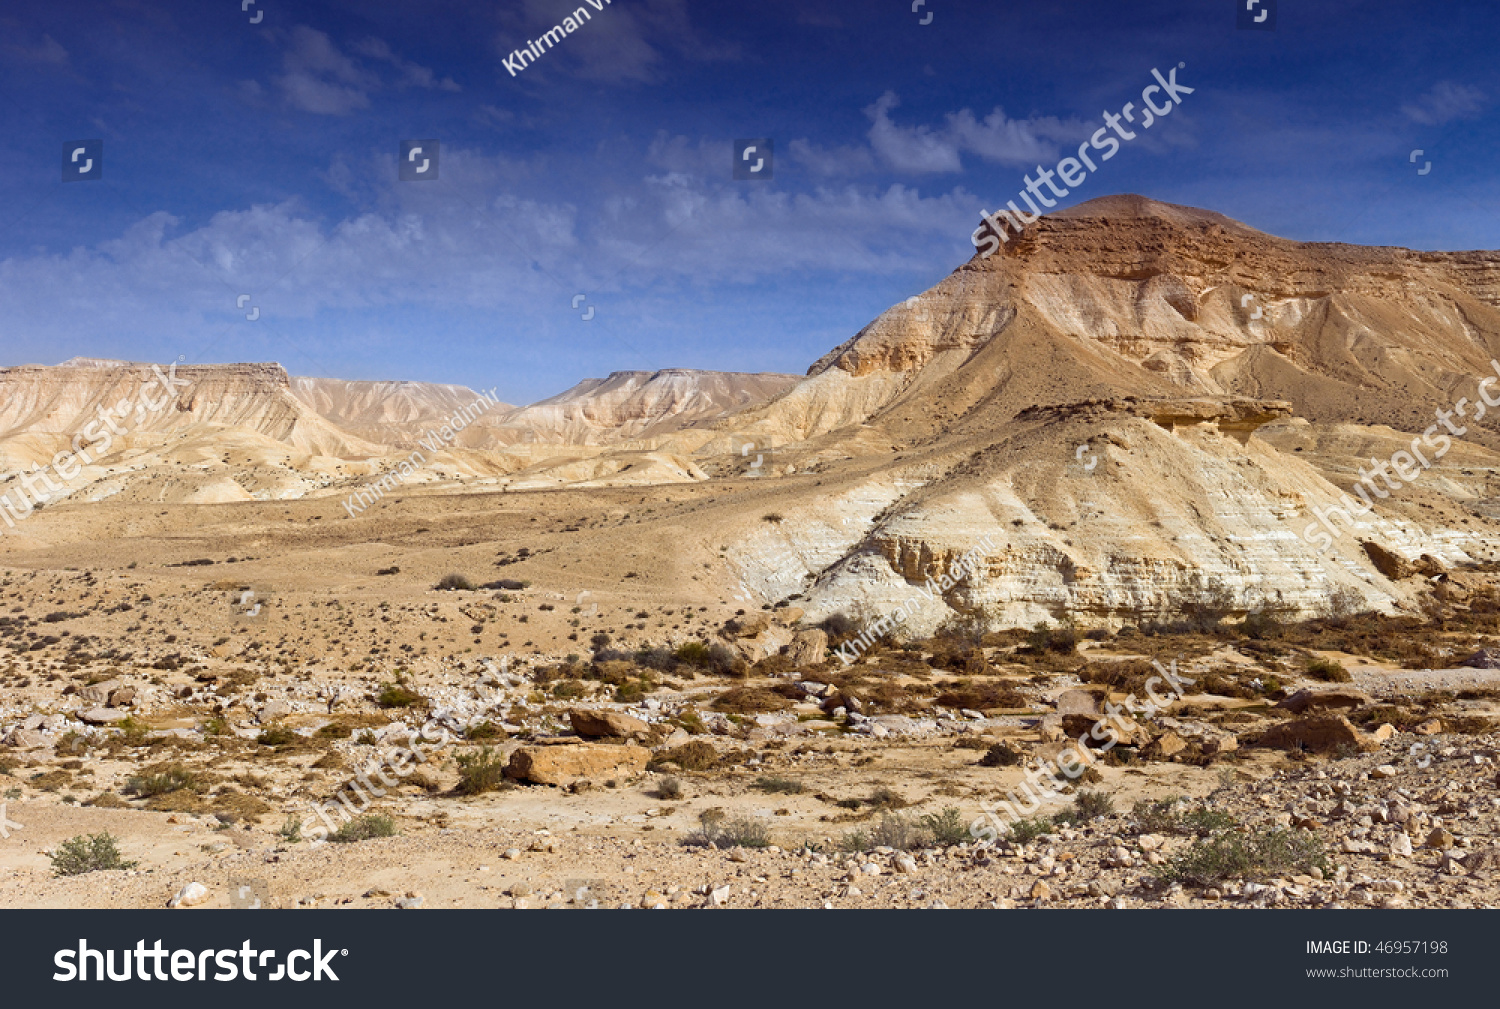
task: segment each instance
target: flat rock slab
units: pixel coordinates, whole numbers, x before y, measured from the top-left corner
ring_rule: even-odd
[[[130,715],[126,711],[110,708],[99,707],[78,712],[77,717],[83,722],[93,725],[104,725],[125,720]]]
[[[643,772],[651,755],[646,748],[632,745],[590,744],[571,746],[522,746],[512,755],[506,769],[507,777],[539,784],[566,785],[580,779],[629,777]]]

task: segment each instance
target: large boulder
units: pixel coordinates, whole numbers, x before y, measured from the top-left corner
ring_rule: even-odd
[[[1487,647],[1480,649],[1459,664],[1464,667],[1488,669],[1500,668],[1500,649]]]
[[[578,735],[591,738],[608,737],[628,737],[638,733],[648,733],[651,727],[645,721],[619,712],[595,710],[575,709],[569,712],[569,718],[573,729]]]
[[[771,627],[772,621],[770,614],[762,611],[756,611],[738,617],[727,622],[724,629],[726,635],[733,638],[744,638],[755,637]]]
[[[19,749],[28,749],[43,746],[48,742],[47,737],[39,730],[20,728],[15,728],[4,739],[4,745]]]
[[[1372,752],[1379,748],[1379,744],[1360,730],[1342,715],[1308,716],[1280,723],[1263,732],[1257,741],[1257,745],[1285,749],[1307,749],[1322,752],[1341,746],[1352,746],[1363,752]]]
[[[77,696],[84,701],[94,705],[105,706],[113,692],[126,686],[119,679],[113,679],[78,688]]]
[[[791,663],[798,666],[807,666],[821,663],[824,659],[828,644],[827,632],[817,629],[797,631],[787,649],[786,656]]]
[[[588,744],[579,745],[523,746],[512,755],[506,769],[507,777],[537,784],[566,785],[581,779],[626,777],[644,772],[651,751],[643,747],[631,745]]]
[[[1305,688],[1297,691],[1280,702],[1276,705],[1299,715],[1307,711],[1342,708],[1354,709],[1373,703],[1373,699],[1363,692],[1349,687],[1336,687],[1325,689],[1317,689]]]
[[[129,716],[127,712],[115,708],[98,707],[77,712],[78,719],[88,724],[95,725],[106,725],[125,720]]]
[[[133,703],[137,695],[137,688],[133,686],[123,686],[109,692],[106,702],[106,706],[112,708],[126,707]]]

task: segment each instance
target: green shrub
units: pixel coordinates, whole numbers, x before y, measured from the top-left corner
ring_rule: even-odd
[[[1237,825],[1236,819],[1228,813],[1203,806],[1186,810],[1187,798],[1180,796],[1172,796],[1159,800],[1142,800],[1135,803],[1132,809],[1132,817],[1142,833],[1195,834],[1204,836],[1217,831],[1229,829]]]
[[[1020,819],[1010,823],[1010,836],[1013,841],[1019,844],[1026,844],[1043,835],[1053,832],[1055,825],[1048,818],[1041,816]]]
[[[289,814],[281,827],[277,832],[277,836],[287,843],[298,843],[302,838],[301,832],[304,820],[294,814]]]
[[[933,843],[942,846],[951,846],[966,842],[971,839],[968,828],[958,807],[947,807],[937,814],[926,814],[921,817],[922,824],[930,836]]]
[[[381,814],[370,813],[357,817],[346,823],[337,831],[329,836],[328,840],[337,843],[352,843],[370,839],[394,836],[397,832],[394,822],[391,817]]]
[[[408,688],[403,683],[399,682],[383,684],[381,692],[377,696],[376,701],[381,707],[390,708],[407,708],[419,705],[424,702],[425,698],[417,692]]]
[[[261,731],[255,740],[258,744],[275,747],[288,745],[297,741],[301,738],[293,731],[283,726],[269,726]]]
[[[1105,792],[1083,789],[1078,791],[1074,797],[1072,808],[1057,815],[1053,821],[1058,823],[1071,822],[1086,823],[1100,817],[1114,813],[1113,799]]]
[[[133,868],[138,862],[123,860],[118,848],[118,839],[107,832],[97,834],[76,836],[62,843],[57,850],[48,855],[56,876],[73,876],[96,871]]]
[[[461,777],[455,790],[462,795],[476,795],[505,788],[508,784],[504,776],[505,758],[487,745],[479,751],[459,754],[456,759]]]
[[[1260,880],[1278,876],[1308,873],[1314,866],[1326,873],[1330,869],[1320,837],[1308,831],[1282,828],[1260,829],[1247,834],[1230,831],[1219,832],[1198,841],[1165,864],[1151,871],[1163,882],[1207,886],[1231,879]]]

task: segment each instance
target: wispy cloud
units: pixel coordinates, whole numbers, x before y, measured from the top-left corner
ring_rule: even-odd
[[[384,86],[380,75],[344,52],[323,32],[300,24],[292,29],[282,60],[284,72],[273,79],[288,106],[319,115],[345,115],[370,107],[370,95]],[[431,69],[398,57],[383,40],[371,37],[355,42],[350,48],[356,54],[370,60],[388,64],[399,73],[391,85],[398,88],[412,87],[457,92],[461,87],[450,78],[438,79]],[[242,94],[249,98],[259,94],[258,84],[253,90],[242,85]]]
[[[1429,92],[1416,100],[1402,105],[1401,110],[1410,120],[1426,125],[1441,125],[1453,120],[1472,118],[1478,115],[1486,105],[1487,97],[1480,89],[1450,81],[1438,82]]]
[[[963,171],[962,152],[969,152],[988,162],[1020,167],[1057,158],[1057,141],[1077,136],[1085,130],[1082,123],[1049,117],[1011,120],[999,106],[981,121],[967,108],[946,115],[944,127],[898,125],[889,113],[900,104],[895,92],[887,91],[864,112],[872,123],[868,136],[871,148],[884,164],[898,172],[915,174],[957,172]]]

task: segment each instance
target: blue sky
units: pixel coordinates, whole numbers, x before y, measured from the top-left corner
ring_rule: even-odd
[[[1275,32],[1236,29],[1236,0],[1034,3],[930,0],[915,14],[905,2],[614,0],[515,77],[501,61],[579,5],[549,0],[282,3],[10,0],[0,21],[0,364],[53,363],[78,355],[158,361],[279,361],[296,375],[459,382],[526,403],[612,370],[680,367],[797,373],[892,304],[931,286],[969,257],[979,211],[1015,198],[1024,174],[1054,165],[1150,83],[1154,67],[1195,89],[1168,118],[1131,142],[1060,203],[1125,192],[1213,209],[1284,237],[1439,249],[1500,248],[1495,172],[1499,6],[1490,0],[1281,2]],[[763,136],[776,144],[771,181],[734,181],[732,141]],[[431,137],[442,143],[436,182],[397,181],[400,142]],[[103,139],[103,179],[62,183],[64,143]]]

